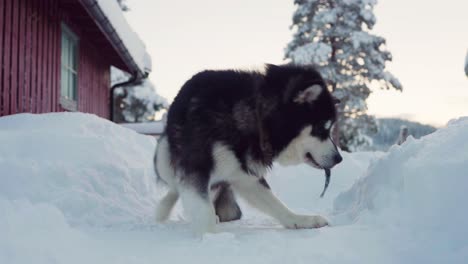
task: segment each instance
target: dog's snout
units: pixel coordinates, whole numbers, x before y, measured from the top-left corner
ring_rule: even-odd
[[[335,164],[339,164],[343,159],[341,155],[340,154],[336,154],[334,157]]]

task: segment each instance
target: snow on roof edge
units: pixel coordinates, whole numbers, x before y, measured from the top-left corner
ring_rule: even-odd
[[[114,29],[116,33],[123,43],[124,46],[142,73],[148,73],[152,71],[152,65],[151,56],[147,53],[145,44],[138,35],[131,27],[128,23],[120,7],[116,1],[102,0],[94,0],[94,1],[105,15],[108,19],[111,25]]]

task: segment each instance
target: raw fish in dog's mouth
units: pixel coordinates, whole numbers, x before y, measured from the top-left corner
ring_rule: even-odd
[[[323,191],[320,196],[322,199],[328,187],[330,180],[331,172],[332,171],[328,168],[323,169],[325,170],[325,183]]]
[[[310,153],[306,153],[306,159],[315,167],[321,169],[323,168],[325,172],[325,183],[324,188],[320,196],[322,199],[328,187],[330,181],[331,171],[329,168],[324,168],[318,164]]]

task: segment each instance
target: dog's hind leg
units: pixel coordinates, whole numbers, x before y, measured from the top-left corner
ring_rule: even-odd
[[[167,194],[162,198],[157,207],[156,212],[156,221],[161,222],[166,221],[168,218],[173,208],[179,197],[178,191],[174,190],[169,190]]]
[[[220,222],[225,222],[237,220],[241,218],[242,214],[240,207],[238,205],[233,192],[230,186],[226,184],[222,184],[219,188],[218,194],[214,201],[215,212],[218,217]]]
[[[200,188],[187,184],[183,184],[178,188],[179,192],[184,210],[184,211],[191,221],[195,231],[199,234],[202,234],[208,232],[215,232],[215,226],[217,221],[213,204],[209,196],[208,188]]]

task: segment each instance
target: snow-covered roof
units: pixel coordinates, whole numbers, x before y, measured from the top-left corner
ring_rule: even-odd
[[[151,56],[147,52],[144,44],[140,37],[135,33],[126,20],[120,7],[116,0],[80,0],[80,1],[88,12],[95,20],[98,25],[130,69],[134,73],[136,72],[141,78],[152,70]]]

